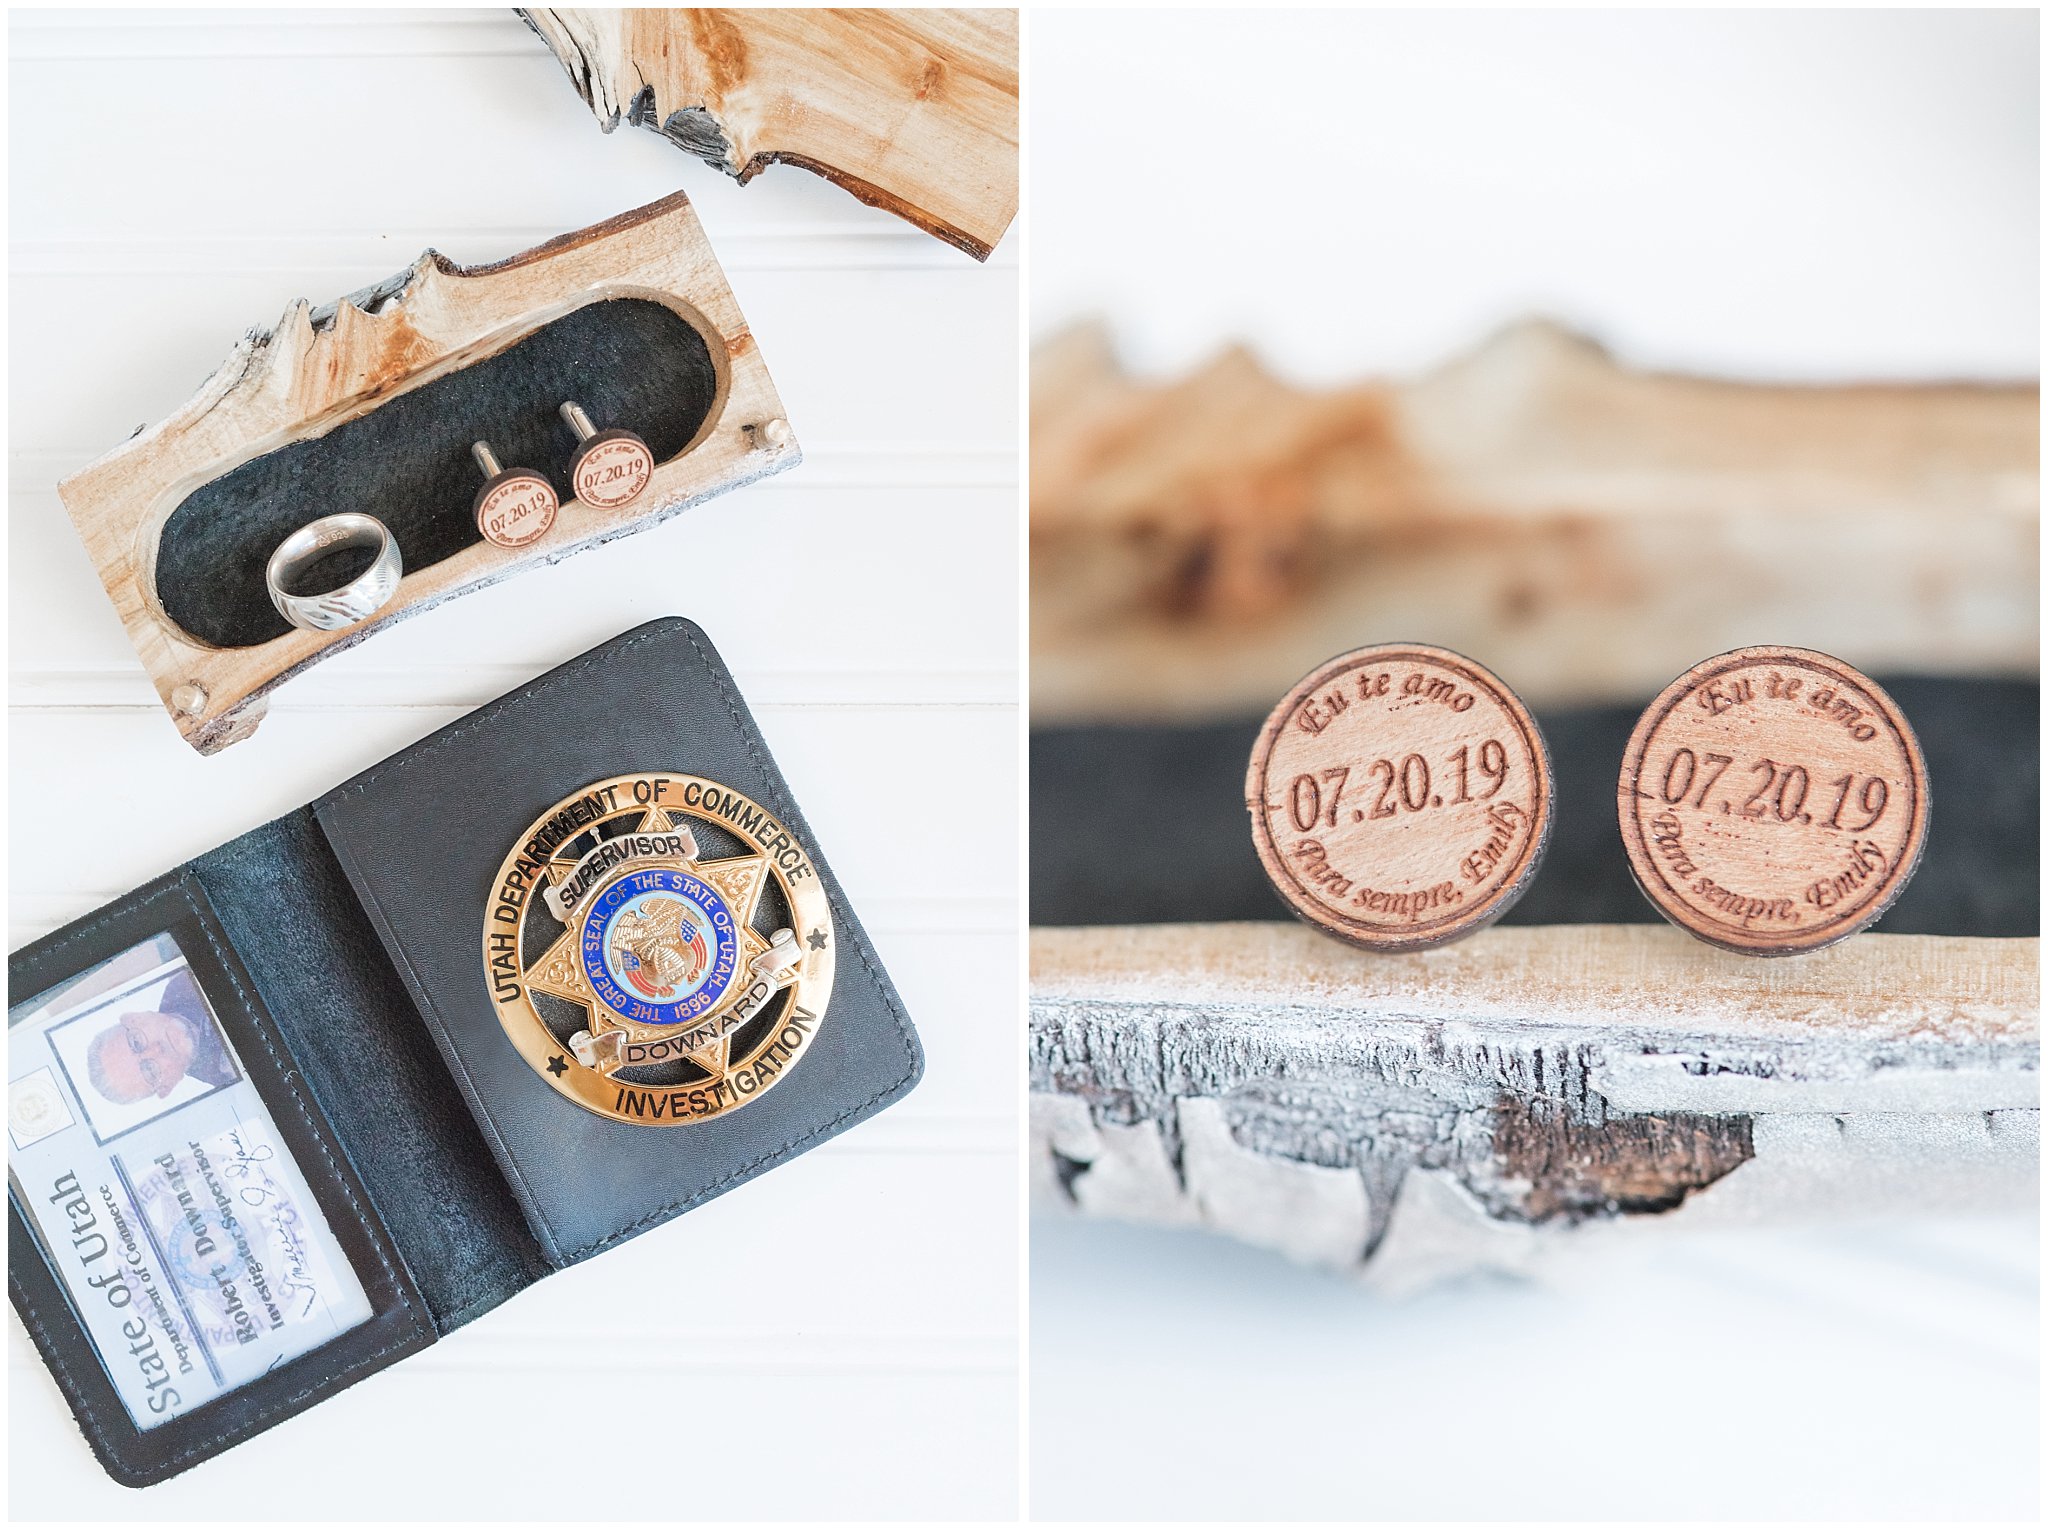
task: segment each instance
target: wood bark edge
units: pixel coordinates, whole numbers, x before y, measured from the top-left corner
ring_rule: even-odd
[[[1675,929],[1647,926],[1495,927],[1453,947],[1396,956],[1357,953],[1297,925],[1249,924],[1034,930],[1031,940],[1030,1077],[1034,1198],[1043,1210],[1211,1230],[1400,1290],[1476,1269],[1530,1270],[1660,1228],[2022,1206],[2038,1196],[2038,940],[1863,935],[1821,952],[1765,963],[1704,947]]]
[[[561,62],[572,84],[608,134],[622,122],[654,131],[744,185],[773,163],[797,165],[985,262],[1014,218],[1018,203],[1018,25],[1014,9],[894,10],[523,8],[518,12]]]
[[[430,249],[395,276],[321,307],[295,300],[274,328],[250,330],[186,405],[59,483],[59,493],[154,687],[182,735],[202,754],[211,754],[253,733],[273,690],[307,667],[449,599],[659,523],[698,502],[794,465],[802,459],[772,380],[687,197],[680,193],[497,262],[467,268]],[[608,297],[648,298],[670,308],[704,335],[718,380],[713,408],[693,444],[656,470],[632,514],[599,522],[566,514],[538,541],[513,551],[480,541],[424,569],[408,571],[391,603],[367,621],[338,632],[293,631],[248,648],[222,649],[202,642],[168,619],[154,585],[155,554],[165,520],[192,491],[250,460],[368,414],[393,398],[502,351],[557,317]]]

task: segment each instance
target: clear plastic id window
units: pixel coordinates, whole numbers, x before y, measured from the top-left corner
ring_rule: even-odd
[[[217,1018],[213,1004],[174,936],[166,932],[9,1009],[8,1106],[11,1192],[137,1428],[148,1429],[220,1397],[369,1320],[372,1305]]]

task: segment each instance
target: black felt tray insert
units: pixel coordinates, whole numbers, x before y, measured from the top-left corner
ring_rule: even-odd
[[[711,351],[700,331],[673,309],[651,300],[618,298],[592,303],[554,320],[500,352],[398,396],[320,437],[298,441],[247,462],[190,493],[168,517],[159,538],[155,584],[165,615],[191,636],[223,649],[259,645],[291,630],[269,600],[263,577],[267,561],[286,534],[322,516],[349,510],[372,514],[393,530],[408,574],[435,564],[480,540],[471,509],[483,478],[469,451],[472,441],[487,440],[503,466],[530,468],[548,475],[565,503],[564,515],[593,515],[570,507],[569,466],[577,441],[557,412],[564,400],[580,402],[599,429],[626,428],[644,437],[658,463],[677,457],[696,437],[716,405],[717,375]],[[366,553],[333,554],[333,567],[308,570],[308,576],[344,580],[368,562]]]
[[[1246,764],[1263,717],[1186,725],[1066,727],[1034,730],[1030,747],[1031,832],[1030,907],[1034,925],[1081,925],[1289,919],[1254,852],[1242,795]],[[1876,677],[1911,721],[1927,759],[1932,804],[1926,853],[1915,877],[1876,928],[1891,933],[2023,938],[2039,933],[2039,686],[2032,681]],[[1502,920],[1508,924],[1657,923],[1661,918],[1633,884],[1616,822],[1615,789],[1622,754],[1641,705],[1539,711],[1556,778],[1557,818],[1551,846],[1526,895]]]

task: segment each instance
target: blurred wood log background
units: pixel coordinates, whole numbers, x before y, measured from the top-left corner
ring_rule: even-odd
[[[1236,348],[1185,379],[1149,382],[1127,374],[1102,326],[1069,330],[1037,348],[1031,375],[1031,696],[1034,722],[1125,721],[1258,713],[1320,660],[1366,641],[1428,640],[1483,657],[1532,705],[1646,698],[1701,657],[1764,640],[1823,649],[1876,673],[2033,675],[2038,655],[2038,390],[2031,386],[1918,385],[1770,386],[1630,371],[1589,340],[1544,322],[1525,322],[1425,377],[1317,391],[1291,385]]]

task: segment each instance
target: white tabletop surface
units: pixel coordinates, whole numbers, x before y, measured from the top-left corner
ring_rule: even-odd
[[[1546,1282],[1475,1276],[1400,1300],[1209,1234],[1036,1218],[1031,1227],[1031,1508],[1037,1519],[1539,1521],[2035,1520],[2040,1463],[2038,1221],[2016,1214],[1758,1229],[1608,1245],[1597,1259]]]
[[[103,1477],[16,1318],[10,1317],[9,1509],[18,1518],[1006,1516],[1017,1489],[1017,822],[1018,763],[1017,236],[983,266],[799,169],[778,166],[743,189],[644,130],[604,135],[541,42],[507,10],[376,12],[17,12],[11,24],[10,936],[16,946],[311,797],[527,678],[644,619],[684,613],[717,641],[924,1037],[929,1074],[905,1103],[770,1175],[526,1292],[429,1349],[166,1485],[135,1495]],[[256,737],[208,760],[193,754],[161,711],[53,491],[56,480],[182,404],[245,330],[388,276],[431,245],[465,265],[495,260],[680,189],[690,192],[783,397],[806,462],[634,537],[414,618],[282,688]],[[780,569],[777,604],[717,571],[766,556]],[[589,1465],[614,1451],[648,1451],[649,1468]],[[687,1321],[653,1297],[688,1290]]]

